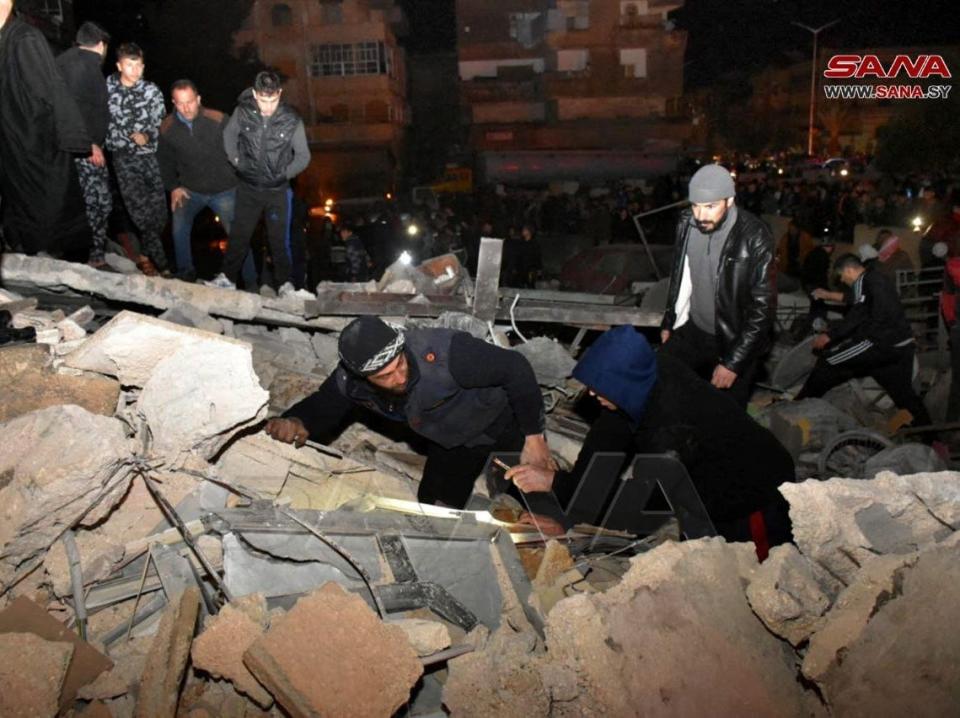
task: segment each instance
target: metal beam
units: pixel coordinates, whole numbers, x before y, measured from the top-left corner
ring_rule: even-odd
[[[480,243],[473,309],[473,315],[484,321],[491,321],[495,318],[499,301],[499,284],[503,247],[503,240],[483,236]]]

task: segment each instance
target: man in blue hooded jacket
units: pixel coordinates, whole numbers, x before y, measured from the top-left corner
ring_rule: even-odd
[[[786,503],[776,487],[795,478],[793,459],[770,432],[751,419],[730,395],[710,385],[679,359],[662,352],[656,355],[643,335],[627,325],[610,330],[597,339],[574,369],[574,377],[583,383],[604,409],[592,425],[573,469],[567,472],[526,465],[515,466],[505,474],[524,492],[553,491],[564,508],[569,502],[596,452],[624,452],[631,461],[633,454],[675,452],[687,470],[719,534],[731,541],[758,539],[758,522],[765,526],[766,537],[772,545],[790,540],[790,529]]]

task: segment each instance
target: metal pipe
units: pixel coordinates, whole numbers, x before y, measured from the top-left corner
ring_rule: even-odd
[[[68,560],[77,626],[80,638],[86,640],[86,626],[87,614],[84,597],[82,568],[80,556],[73,531],[69,529],[63,534],[62,540]]]

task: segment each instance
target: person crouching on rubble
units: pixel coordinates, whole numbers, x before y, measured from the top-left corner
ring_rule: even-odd
[[[462,509],[470,497],[475,479],[481,474],[492,451],[522,451],[521,459],[533,466],[553,465],[545,439],[543,399],[531,366],[521,354],[486,343],[464,332],[440,328],[402,330],[372,316],[357,318],[342,331],[338,345],[340,364],[315,393],[290,408],[282,417],[270,420],[265,429],[272,438],[301,447],[308,438],[323,441],[332,437],[354,407],[361,407],[394,421],[403,422],[430,442],[418,496],[419,501]]]
[[[766,542],[772,545],[792,540],[786,502],[777,490],[778,485],[795,480],[793,458],[771,433],[748,416],[729,393],[716,389],[677,358],[663,352],[655,353],[644,336],[628,325],[611,329],[599,337],[575,367],[573,376],[581,381],[604,409],[590,428],[572,471],[568,472],[527,465],[516,465],[504,474],[526,493],[553,491],[562,506],[567,507],[595,452],[625,452],[630,462],[633,454],[675,452],[686,468],[719,534],[728,540]]]

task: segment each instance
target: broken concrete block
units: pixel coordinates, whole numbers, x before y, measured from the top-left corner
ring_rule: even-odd
[[[223,334],[223,326],[218,320],[213,318],[203,311],[189,305],[178,305],[167,310],[157,317],[161,320],[184,326],[191,327],[214,334]]]
[[[960,704],[960,589],[960,551],[956,541],[923,551],[913,566],[905,566],[899,570],[891,592],[878,595],[872,616],[855,641],[847,644],[842,659],[820,683],[823,694],[837,716],[940,716],[955,715]]]
[[[318,368],[325,374],[331,373],[336,367],[339,361],[338,340],[338,335],[320,332],[316,332],[311,337],[310,341],[315,355],[319,363]]]
[[[410,690],[424,670],[401,630],[381,622],[361,598],[346,592],[337,584],[329,583],[302,599],[283,617],[274,621],[269,631],[249,648],[243,661],[288,713],[296,717],[336,715],[371,716],[390,716],[409,699]]]
[[[181,305],[190,305],[209,314],[226,316],[243,320],[252,319],[260,313],[263,300],[255,294],[213,288],[198,284],[134,274],[126,274],[103,272],[87,265],[46,258],[7,253],[3,255],[0,267],[5,280],[37,287],[68,288],[113,300],[149,306],[162,310]]]
[[[155,454],[174,457],[187,452],[195,453],[207,458],[211,457],[238,431],[266,419],[268,395],[261,387],[253,369],[249,348],[233,341],[218,338],[211,342],[182,346],[156,364],[140,395],[138,409],[148,423],[153,441],[151,449]]]
[[[472,315],[460,312],[445,311],[441,313],[429,326],[454,329],[467,332],[476,338],[483,339],[488,335],[488,327],[486,322]]]
[[[844,661],[847,650],[859,637],[879,606],[890,597],[898,594],[904,570],[914,565],[918,559],[917,553],[907,555],[875,556],[867,560],[852,582],[839,595],[835,604],[811,639],[802,664],[802,672],[809,679],[821,682],[835,665]]]
[[[759,412],[756,420],[766,428],[772,429],[772,415],[778,416],[782,425],[798,426],[802,433],[801,449],[805,452],[819,451],[839,433],[861,427],[859,423],[852,417],[823,399],[815,398],[786,402],[779,402]]]
[[[49,355],[43,348],[32,345],[0,347],[0,396],[4,397],[0,405],[0,423],[37,410],[57,405],[73,404],[80,406],[93,413],[108,416],[113,414],[121,387],[115,380],[94,375],[69,376],[55,373],[48,367]]]
[[[0,475],[3,479],[0,500],[0,594],[31,569],[50,545],[62,535],[63,531],[79,522],[102,518],[123,495],[129,485],[132,454],[123,423],[115,419],[92,414],[81,407],[68,405],[51,407],[16,418],[0,425]]]
[[[73,645],[66,642],[50,642],[30,633],[0,633],[0,714],[6,718],[51,718],[57,714],[60,701],[61,688],[73,654]]]
[[[60,332],[63,342],[72,342],[86,338],[87,334],[86,330],[74,321],[68,318],[57,323],[56,327]]]
[[[228,604],[224,606],[218,614],[208,619],[202,633],[194,640],[191,653],[194,666],[211,674],[216,678],[225,678],[234,684],[235,688],[265,709],[272,705],[273,698],[256,679],[243,662],[243,656],[247,649],[264,634],[264,626],[243,611]],[[265,614],[265,601],[259,597],[264,609]]]
[[[141,677],[135,714],[139,718],[174,718],[179,698],[180,686],[185,670],[199,610],[200,596],[198,587],[190,586],[181,595],[177,602],[167,607],[162,617]]]
[[[567,546],[551,538],[546,544],[543,555],[534,580],[534,588],[543,588],[551,585],[562,575],[575,566]]]
[[[753,610],[773,633],[786,639],[796,646],[804,642],[815,629],[843,586],[818,565],[801,555],[791,543],[772,548],[768,557],[758,568],[746,591],[747,597]]]
[[[758,566],[750,544],[727,544],[719,538],[666,544],[631,559],[631,567],[620,584],[603,593],[573,596],[558,603],[546,618],[547,657],[579,676],[580,694],[568,708],[567,715],[635,715],[642,705],[644,714],[681,716],[702,714],[706,705],[712,715],[794,716],[803,714],[806,698],[795,678],[795,656],[789,645],[772,635],[750,609],[743,588]]]
[[[492,635],[482,651],[466,654],[447,662],[450,673],[443,690],[443,703],[451,715],[479,718],[483,717],[524,718],[550,715],[551,696],[541,676],[543,648],[538,648],[537,637],[531,633],[514,633],[510,628],[501,628]]]
[[[115,253],[106,253],[104,259],[110,269],[122,274],[140,274],[139,270],[134,262],[126,257]]]
[[[44,608],[21,595],[0,613],[0,634],[13,633],[29,633],[54,644],[66,643],[73,645],[73,655],[59,691],[60,711],[65,712],[73,704],[79,688],[90,682],[113,665],[111,661],[59,621],[52,617]],[[0,663],[4,662],[5,658],[0,658]],[[4,685],[0,679],[0,686]]]
[[[117,377],[124,386],[143,387],[158,364],[186,346],[202,346],[210,349],[211,357],[206,363],[213,363],[217,348],[227,346],[248,347],[245,343],[222,337],[213,336],[208,332],[186,327],[128,311],[124,311],[118,314],[91,337],[82,348],[72,353],[66,361],[67,366]]]
[[[864,465],[864,478],[870,479],[876,477],[880,472],[887,471],[901,475],[946,471],[948,467],[945,461],[934,451],[932,447],[916,443],[908,443],[899,445],[882,450],[867,460]]]
[[[37,329],[35,334],[36,338],[36,343],[39,345],[55,345],[61,342],[62,336],[60,329],[55,326],[54,327]]]
[[[85,305],[67,316],[66,319],[71,321],[85,329],[96,317],[96,313],[89,305]]]
[[[571,375],[576,362],[565,347],[555,340],[545,337],[534,337],[527,342],[518,345],[513,349],[522,354],[530,363],[537,378],[538,383],[545,386],[555,386],[562,385]]]
[[[446,624],[431,620],[409,618],[389,622],[389,625],[398,627],[403,630],[410,644],[418,656],[426,656],[448,648],[452,642]]]
[[[878,554],[906,554],[942,540],[960,527],[960,475],[954,471],[906,476],[883,473],[871,480],[833,479],[824,482],[815,480],[781,485],[780,490],[790,504],[790,514],[795,542],[800,551],[846,584],[853,580],[864,562]]]

